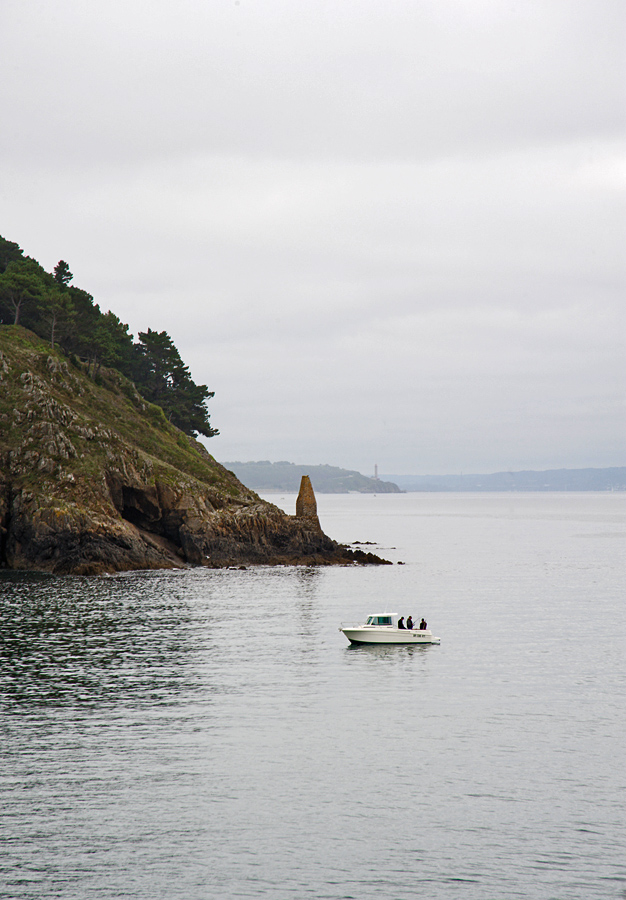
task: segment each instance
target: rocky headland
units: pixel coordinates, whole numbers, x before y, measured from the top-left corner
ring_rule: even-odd
[[[204,446],[172,425],[159,407],[145,401],[130,382],[115,370],[102,368],[94,382],[79,361],[72,362],[34,334],[18,326],[1,325],[0,330],[0,568],[47,571],[58,574],[96,574],[126,570],[168,568],[203,565],[215,567],[257,564],[307,564],[318,565],[387,562],[371,554],[349,549],[328,538],[321,530],[308,485],[296,516],[291,516],[256,495],[210,455]]]

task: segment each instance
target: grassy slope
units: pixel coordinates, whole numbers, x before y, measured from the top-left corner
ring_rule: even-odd
[[[47,457],[48,435],[32,428],[32,422],[41,419],[36,400],[43,393],[63,410],[68,408],[77,417],[64,429],[76,451],[76,457],[58,460],[59,466],[52,473],[35,467],[20,474],[20,485],[40,492],[46,481],[49,492],[67,494],[72,482],[62,480],[70,473],[84,485],[101,480],[104,459],[123,445],[136,451],[138,459],[146,459],[158,471],[160,480],[178,480],[182,472],[232,499],[255,500],[255,495],[240,484],[234,476],[212,458],[203,446],[184,434],[168,422],[160,408],[144,401],[131,383],[114,370],[102,369],[97,384],[87,376],[82,365],[72,365],[58,352],[32,333],[20,327],[0,326],[0,347],[8,373],[0,363],[0,453],[27,448],[32,454]],[[36,391],[24,391],[24,381],[28,387],[28,376],[32,372]],[[81,435],[80,431],[93,432],[95,438]],[[28,419],[28,410],[34,406],[36,414]],[[75,486],[69,493],[77,493]]]

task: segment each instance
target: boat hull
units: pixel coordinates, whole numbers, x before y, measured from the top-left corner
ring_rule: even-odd
[[[412,645],[427,645],[440,643],[440,638],[433,636],[430,630],[403,630],[390,627],[362,626],[360,627],[344,627],[340,629],[351,644],[389,644]]]

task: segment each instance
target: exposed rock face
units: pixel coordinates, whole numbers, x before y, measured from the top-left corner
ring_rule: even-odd
[[[317,505],[315,496],[309,475],[302,475],[299,493],[296,502],[296,517],[304,520],[309,523],[311,527],[321,530],[317,510]]]
[[[100,387],[29,332],[13,326],[0,326],[0,567],[41,570],[58,573],[91,574],[141,568],[165,568],[189,565],[292,564],[325,564],[357,562],[382,562],[376,556],[346,549],[322,533],[317,516],[315,499],[309,482],[295,518],[287,515],[249,490],[209,455],[205,448],[168,423],[160,409],[145,402],[130,383],[113,370],[103,371]]]

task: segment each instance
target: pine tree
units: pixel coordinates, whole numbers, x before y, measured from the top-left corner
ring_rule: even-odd
[[[70,283],[73,278],[73,274],[70,272],[68,263],[61,259],[54,268],[54,278],[57,283],[66,286]]]

